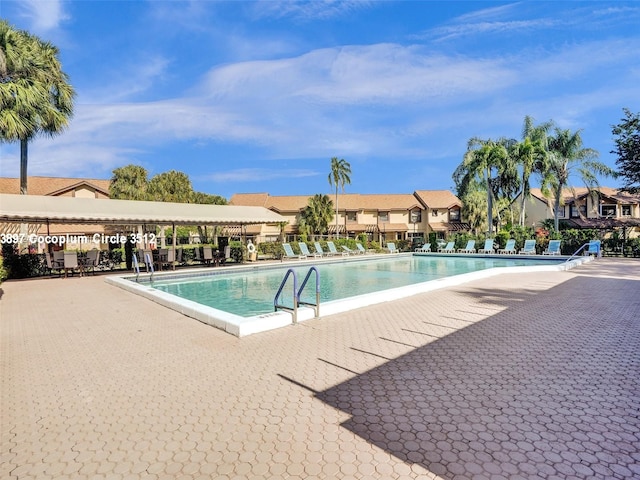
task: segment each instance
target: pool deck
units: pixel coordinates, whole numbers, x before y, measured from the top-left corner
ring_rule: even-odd
[[[394,479],[506,479],[640,478],[640,261],[633,259],[599,259],[567,271],[508,273],[322,318],[240,339],[104,282],[104,277],[11,281],[0,285],[0,417],[1,421],[0,478],[5,479]]]

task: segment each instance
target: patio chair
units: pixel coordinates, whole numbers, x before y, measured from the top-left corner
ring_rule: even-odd
[[[478,249],[478,253],[483,254],[491,254],[495,253],[494,248],[494,239],[486,239],[485,242],[484,246],[482,249]]]
[[[519,252],[519,254],[524,255],[535,255],[536,253],[536,240],[534,239],[525,240],[525,242],[523,247]]]
[[[322,257],[321,253],[314,252],[314,253],[310,252],[306,243],[304,242],[298,242],[298,243],[301,253],[307,257],[313,256],[315,258]]]
[[[497,250],[499,254],[515,254],[517,253],[515,247],[515,239],[508,239],[506,243],[505,248]]]
[[[316,253],[320,255],[321,256],[327,256],[331,255],[327,252],[324,252],[319,242],[315,241],[317,242],[314,242],[314,246]]]
[[[59,262],[52,260],[51,253],[45,252],[45,256],[46,264],[49,276],[54,276],[54,271],[57,272],[57,276],[60,277],[62,274],[64,265]]]
[[[590,240],[589,243],[588,247],[584,254],[588,256],[589,255],[593,255],[597,257],[601,257],[601,241],[599,240]]]
[[[64,268],[65,277],[66,279],[70,271],[72,275],[78,271],[80,267],[78,261],[78,257],[76,252],[64,252],[64,261],[63,259],[64,264],[63,268]]]
[[[348,256],[348,253],[343,251],[344,252],[338,252],[335,245],[332,241],[327,241],[327,245],[329,249],[330,254],[333,255],[337,255]]]
[[[547,249],[542,253],[545,255],[560,255],[561,253],[560,249],[561,241],[562,240],[550,240]]]
[[[213,255],[213,251],[211,246],[204,246],[203,249],[203,262],[207,265],[211,265],[214,259]]]
[[[438,253],[454,253],[455,251],[454,246],[455,248],[455,242],[451,241],[452,242],[448,242],[444,247],[438,249]]]
[[[364,254],[368,253],[367,252],[365,248],[363,247],[361,243],[357,242],[356,245],[357,249],[357,253]]]
[[[399,253],[399,251],[396,247],[395,242],[387,242],[387,248],[389,251],[389,253]]]
[[[342,248],[348,255],[353,255],[358,254],[360,253],[356,251],[351,249],[348,247],[343,245]]]
[[[290,244],[288,243],[283,243],[282,245],[285,252],[285,257],[291,259],[298,259],[296,260],[305,259],[307,255],[301,254],[299,255],[294,253]]]
[[[468,240],[467,245],[463,248],[457,250],[458,253],[474,253],[476,252],[475,245],[475,240]]]
[[[85,259],[84,260],[84,265],[83,265],[85,273],[91,272],[95,276],[95,270],[98,265],[100,254],[98,250],[93,249],[88,251]]]

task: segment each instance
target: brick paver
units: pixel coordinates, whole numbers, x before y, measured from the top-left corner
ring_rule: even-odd
[[[499,276],[239,339],[104,283],[101,277],[12,281],[0,285],[1,369],[1,424],[0,479],[179,479],[339,478],[343,479],[524,478],[640,478],[640,263],[636,260],[602,259],[566,272]]]

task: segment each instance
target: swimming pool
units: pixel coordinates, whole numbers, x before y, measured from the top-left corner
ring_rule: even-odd
[[[138,283],[133,276],[108,277],[106,281],[233,334],[242,336],[287,325],[292,322],[292,314],[284,311],[273,312],[274,296],[287,270],[292,267],[301,281],[311,266],[315,266],[320,274],[321,306],[319,315],[324,316],[416,294],[508,271],[529,271],[533,269],[563,270],[581,262],[583,258],[564,263],[567,258],[551,257],[531,257],[416,254],[398,254],[303,261],[259,266],[243,266],[220,269],[199,269],[181,273],[170,272],[155,274],[152,282],[148,276],[141,277]],[[312,276],[301,298],[304,301],[315,301],[315,277]],[[297,321],[304,321],[314,317],[313,309],[303,307],[298,312]],[[292,287],[290,278],[282,297],[283,303],[291,305],[293,301]]]

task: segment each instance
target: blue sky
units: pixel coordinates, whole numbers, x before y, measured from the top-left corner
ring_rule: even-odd
[[[29,175],[109,177],[114,168],[132,163],[144,166],[151,175],[174,169],[187,173],[198,191],[230,197],[233,193],[268,192],[274,195],[331,193],[327,179],[331,157],[345,158],[352,166],[352,181],[347,193],[410,193],[418,189],[452,189],[452,176],[471,138],[520,137],[524,115],[530,115],[539,123],[553,119],[560,127],[581,131],[585,146],[598,150],[602,162],[615,167],[611,126],[621,120],[624,107],[640,112],[640,2],[425,2],[329,1],[300,2],[134,1],[90,1],[2,0],[1,18],[59,46],[63,68],[77,92],[75,115],[66,133],[54,138],[39,138],[30,145]],[[2,177],[19,175],[19,151],[17,143],[1,147],[0,166]],[[617,186],[616,180],[602,180],[604,185]]]

